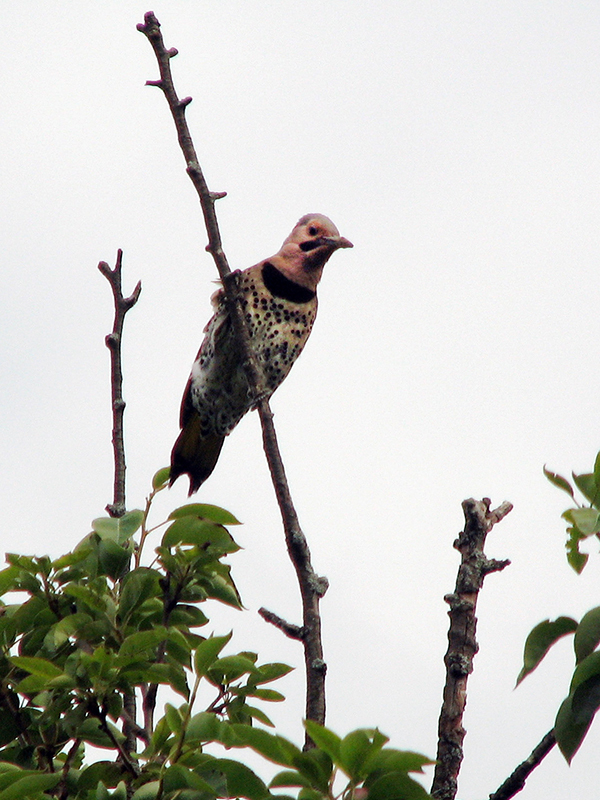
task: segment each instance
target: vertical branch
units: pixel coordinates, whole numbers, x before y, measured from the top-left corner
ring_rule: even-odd
[[[115,313],[112,332],[104,339],[110,352],[111,368],[111,391],[113,422],[112,437],[114,456],[114,490],[113,503],[106,506],[111,517],[121,517],[126,511],[125,487],[125,479],[126,467],[123,432],[123,421],[125,405],[122,390],[123,383],[121,345],[125,314],[138,300],[141,290],[141,281],[137,284],[132,295],[127,298],[123,297],[121,277],[123,251],[119,248],[115,268],[111,270],[107,262],[100,262],[98,268],[110,283],[114,299]]]
[[[457,790],[457,780],[463,756],[463,742],[466,732],[461,724],[466,704],[468,675],[473,671],[473,658],[478,649],[476,638],[476,618],[475,614],[478,595],[487,574],[504,569],[511,562],[486,559],[484,551],[485,540],[492,527],[511,511],[512,505],[506,501],[494,511],[490,511],[491,502],[487,497],[481,501],[465,500],[462,505],[465,518],[465,527],[454,544],[461,554],[461,563],[459,568],[454,592],[444,598],[449,605],[450,626],[448,635],[449,645],[445,656],[446,676],[441,713],[439,719],[437,760],[431,794],[437,800],[454,800]]]
[[[111,370],[111,393],[113,422],[112,437],[114,456],[114,492],[112,504],[108,504],[106,508],[111,517],[122,517],[126,510],[126,493],[125,484],[126,466],[123,427],[125,404],[123,397],[122,352],[121,348],[123,327],[126,313],[136,304],[141,291],[141,281],[137,284],[132,295],[126,298],[122,295],[122,260],[123,252],[119,248],[115,268],[111,269],[106,262],[100,262],[98,266],[100,271],[108,280],[113,293],[115,312],[112,332],[106,336],[105,342],[110,352]],[[133,726],[125,722],[124,727],[125,740],[124,751],[127,757],[136,750],[137,741]],[[136,702],[135,691],[123,693],[124,710],[130,719],[136,720]]]
[[[299,580],[303,609],[303,627],[299,629],[280,620],[280,626],[287,634],[292,627],[299,633],[293,637],[303,641],[307,674],[307,691],[306,716],[323,724],[325,717],[325,667],[321,637],[321,623],[319,613],[319,601],[327,587],[326,581],[317,577],[312,569],[307,542],[300,528],[289,490],[272,420],[272,415],[265,391],[264,377],[253,350],[241,303],[236,273],[231,272],[222,245],[215,209],[215,200],[225,197],[225,193],[214,193],[209,190],[200,166],[185,116],[185,110],[191,101],[190,97],[179,99],[174,86],[169,60],[178,54],[175,48],[166,50],[160,30],[160,24],[152,12],[148,12],[137,27],[148,39],[155,53],[160,71],[160,80],[146,82],[163,90],[175,123],[179,143],[185,159],[188,173],[198,194],[208,235],[207,251],[212,255],[223,285],[230,315],[243,359],[243,365],[260,414],[265,450],[284,526],[287,548]],[[266,611],[263,615],[271,621],[277,618]],[[311,744],[307,738],[306,747]]]

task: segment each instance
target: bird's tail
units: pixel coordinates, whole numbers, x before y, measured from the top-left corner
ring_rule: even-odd
[[[194,413],[189,416],[174,445],[171,457],[170,486],[183,474],[188,474],[190,481],[189,495],[193,494],[210,475],[214,469],[225,438],[216,434],[202,436],[200,416]]]

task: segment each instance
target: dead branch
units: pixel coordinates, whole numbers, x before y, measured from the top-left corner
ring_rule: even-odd
[[[512,505],[507,502],[490,512],[491,501],[487,497],[481,501],[465,500],[462,505],[465,518],[465,527],[453,545],[462,554],[454,592],[444,598],[449,605],[450,626],[448,635],[449,645],[445,656],[446,676],[441,713],[439,719],[437,760],[431,794],[438,800],[454,800],[457,790],[457,780],[463,756],[463,742],[466,732],[462,725],[462,721],[466,702],[468,677],[473,668],[473,659],[478,649],[476,638],[476,607],[478,595],[487,574],[504,569],[510,561],[487,560],[484,551],[485,540],[492,527],[511,511]]]
[[[137,284],[132,295],[126,298],[122,295],[122,260],[123,252],[119,248],[115,268],[111,269],[106,262],[100,262],[97,267],[110,283],[114,299],[115,313],[112,332],[106,336],[105,342],[110,352],[111,368],[111,388],[113,423],[112,438],[114,457],[114,494],[113,503],[105,506],[111,517],[120,517],[126,512],[125,478],[126,470],[123,430],[123,420],[126,403],[123,398],[122,387],[123,382],[121,342],[125,315],[136,304],[141,291],[141,281]]]

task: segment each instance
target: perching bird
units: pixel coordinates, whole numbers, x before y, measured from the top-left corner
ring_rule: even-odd
[[[336,249],[353,247],[352,243],[342,236],[328,217],[320,214],[308,214],[301,218],[277,254],[243,271],[238,278],[243,298],[242,302],[255,354],[263,370],[268,397],[281,384],[300,354],[310,334],[317,311],[316,288],[321,278],[323,267]],[[181,431],[174,445],[171,458],[170,486],[181,474],[189,474],[191,496],[210,475],[217,462],[224,440],[255,402],[251,395],[223,295],[220,289],[211,298],[215,312],[205,328],[205,336],[193,366],[182,401],[180,420]]]

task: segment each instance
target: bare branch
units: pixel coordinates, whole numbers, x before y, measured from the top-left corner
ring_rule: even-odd
[[[556,743],[555,735],[553,729],[546,734],[527,759],[521,763],[500,787],[494,793],[489,796],[489,800],[509,800],[524,788],[526,780],[534,769],[539,765],[552,749]]]
[[[100,262],[98,268],[110,283],[113,295],[115,311],[113,329],[105,340],[110,352],[111,370],[111,391],[113,420],[112,437],[114,456],[114,492],[113,503],[105,506],[111,517],[122,517],[126,510],[126,464],[123,429],[125,404],[122,388],[123,381],[122,368],[122,338],[125,315],[136,303],[141,293],[141,282],[138,282],[131,296],[124,297],[122,291],[122,263],[123,251],[118,249],[115,267],[112,271],[107,262]],[[125,722],[123,731],[125,736],[124,750],[127,755],[136,751],[137,742],[132,726]],[[136,699],[134,690],[123,694],[124,709],[133,720],[136,715]]]
[[[323,658],[319,601],[327,587],[327,581],[316,576],[312,568],[309,549],[293,505],[277,441],[270,408],[266,395],[264,376],[253,351],[245,318],[242,309],[236,272],[231,272],[223,249],[214,204],[226,193],[209,191],[201,169],[185,116],[185,110],[192,98],[179,99],[173,84],[170,61],[178,52],[175,48],[167,50],[164,45],[159,23],[152,12],[148,12],[137,29],[145,34],[153,48],[159,65],[161,80],[146,83],[160,88],[166,97],[175,123],[179,143],[185,158],[187,171],[198,194],[208,235],[207,251],[212,255],[221,278],[233,326],[243,357],[243,364],[261,419],[264,446],[284,526],[287,548],[299,580],[303,609],[302,641],[304,645],[307,683],[306,718],[325,723],[325,695],[324,686],[326,667]],[[312,745],[308,736],[305,746]]]
[[[466,499],[462,505],[465,518],[465,528],[453,545],[462,554],[454,592],[444,598],[449,605],[450,626],[448,635],[449,645],[445,658],[446,680],[438,729],[438,745],[437,760],[431,794],[438,800],[454,800],[457,790],[457,780],[463,756],[463,741],[467,731],[461,726],[466,703],[468,675],[473,671],[473,659],[478,649],[476,638],[476,628],[477,620],[475,614],[478,594],[488,573],[504,569],[511,562],[487,560],[484,551],[485,540],[494,525],[510,512],[512,505],[506,502],[491,512],[489,497],[482,500]]]
[[[123,252],[119,248],[115,268],[111,269],[106,262],[100,262],[98,268],[110,283],[114,300],[115,311],[113,331],[104,339],[110,352],[111,366],[111,387],[113,422],[112,439],[114,454],[114,501],[106,507],[111,517],[121,517],[126,511],[125,479],[126,467],[123,431],[123,421],[125,405],[122,390],[123,382],[121,344],[125,314],[137,303],[141,290],[141,281],[137,284],[132,295],[127,298],[123,296],[121,278]]]

